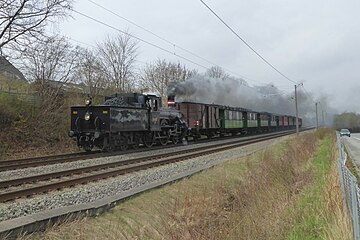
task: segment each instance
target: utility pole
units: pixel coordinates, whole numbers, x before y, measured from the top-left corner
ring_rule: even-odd
[[[298,86],[302,86],[303,84],[302,82],[301,84],[295,85],[294,84],[295,88],[295,101],[296,117],[296,133],[299,134],[299,125],[298,110],[298,103],[297,99],[298,101],[297,94],[297,88]]]
[[[324,110],[322,110],[322,126],[325,127],[324,113]]]
[[[316,129],[318,129],[318,109],[317,105],[318,107],[318,102],[315,103],[316,109]]]

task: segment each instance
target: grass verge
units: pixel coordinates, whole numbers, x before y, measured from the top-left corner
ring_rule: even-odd
[[[351,156],[345,148],[345,152],[346,152],[348,158],[345,164],[346,166],[350,171],[356,178],[357,179],[357,183],[360,187],[360,177],[358,173],[357,168],[354,164],[353,161],[350,156]]]
[[[293,207],[289,209],[289,213],[293,226],[289,234],[288,239],[351,239],[351,230],[346,225],[348,222],[344,212],[342,210],[342,201],[339,186],[339,179],[337,170],[336,153],[337,149],[334,148],[334,137],[327,135],[322,142],[318,150],[310,162],[310,166],[313,170],[314,178],[313,182],[310,187],[306,189],[295,203]]]
[[[55,227],[40,235],[26,236],[25,239],[348,239],[351,234],[347,224],[348,219],[342,211],[338,177],[336,170],[336,152],[333,135],[331,131],[322,130],[315,133],[302,134],[296,138],[283,142],[275,147],[249,157],[225,163],[214,168],[168,186],[148,192],[123,203],[106,214],[98,217],[85,219]]]

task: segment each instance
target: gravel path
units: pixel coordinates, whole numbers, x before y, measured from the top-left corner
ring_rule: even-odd
[[[147,184],[151,182],[169,178],[174,174],[186,172],[197,167],[216,164],[226,161],[240,158],[258,151],[278,141],[270,140],[265,142],[253,144],[249,146],[242,147],[211,155],[200,157],[182,162],[175,163],[120,176],[91,183],[60,191],[55,191],[45,195],[40,195],[30,199],[19,199],[14,202],[0,204],[0,221],[6,220],[19,217],[24,216],[46,210],[77,204],[90,202],[114,195],[127,190]],[[143,153],[139,153],[128,155],[95,159],[78,162],[52,165],[52,166],[39,167],[31,169],[17,170],[10,173],[1,173],[0,179],[13,177],[13,174],[36,174],[57,170],[68,168],[74,168],[74,166],[83,166],[101,162],[108,162],[138,157],[147,154],[157,154],[163,152],[174,151],[170,148],[153,152]],[[192,148],[200,146],[190,145],[177,148],[177,149],[186,148]]]

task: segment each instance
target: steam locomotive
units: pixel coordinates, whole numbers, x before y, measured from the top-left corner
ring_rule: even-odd
[[[156,144],[165,145],[170,142],[177,144],[190,136],[195,140],[204,136],[210,138],[216,135],[222,135],[229,134],[233,135],[242,134],[242,135],[291,129],[296,127],[296,117],[265,112],[257,112],[249,109],[212,104],[208,104],[192,102],[176,102],[175,96],[168,96],[168,109],[162,108],[162,103],[159,95],[150,93],[123,93],[105,97],[104,104],[96,106],[91,105],[91,98],[86,99],[85,106],[77,106],[71,107],[71,127],[69,136],[77,140],[77,145],[87,151],[91,151],[94,147],[104,150],[125,150],[130,147],[137,149],[141,143],[148,148]],[[301,117],[299,123],[300,128],[302,124]]]
[[[87,151],[91,151],[95,147],[104,150],[117,150],[115,149],[125,150],[129,147],[138,148],[141,143],[150,148],[155,142],[165,146],[170,140],[175,144],[179,142],[186,134],[187,130],[187,125],[183,120],[180,112],[174,109],[162,110],[161,99],[157,94],[152,94],[124,93],[122,94],[116,94],[105,98],[104,104],[96,106],[91,105],[91,98],[86,99],[85,106],[77,106],[71,107],[71,128],[68,136],[75,138],[78,146]]]

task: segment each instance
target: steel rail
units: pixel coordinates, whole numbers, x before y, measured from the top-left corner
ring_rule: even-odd
[[[91,174],[91,175],[77,177],[71,174],[69,175],[75,178],[60,181],[55,183],[47,183],[41,186],[29,187],[23,189],[5,192],[6,193],[0,193],[0,202],[4,202],[41,193],[73,186],[80,184],[84,184],[89,182],[137,171],[155,167],[161,165],[167,164],[184,160],[227,150],[234,148],[259,142],[291,134],[293,133],[289,133],[276,134],[271,136],[233,143],[223,143],[215,146],[211,146],[210,150],[208,146],[195,149],[189,152],[181,151],[172,154],[177,154],[177,156],[171,158],[171,154],[163,154],[150,158],[145,158],[126,160],[128,164],[124,165],[113,165],[112,169],[105,172]],[[78,169],[69,171],[79,171],[78,173],[85,172]],[[105,167],[98,168],[97,170],[103,170]],[[43,178],[40,174],[39,178]],[[61,177],[59,174],[57,177]],[[116,163],[120,164],[121,162]]]
[[[71,160],[75,161],[80,160],[83,158],[86,159],[86,158],[99,153],[99,151],[98,151],[90,153],[82,152],[81,152],[65,154],[36,157],[30,158],[17,159],[9,160],[4,160],[0,161],[0,171],[4,171],[13,170],[30,167],[59,163],[65,162]]]
[[[15,170],[32,167],[42,166],[69,162],[92,159],[102,157],[114,156],[133,153],[138,152],[144,152],[161,148],[165,148],[168,146],[156,146],[156,147],[139,150],[137,149],[123,151],[109,152],[94,151],[92,152],[80,152],[76,153],[59,155],[49,156],[38,157],[25,159],[20,159],[0,161],[0,172],[2,171]],[[174,145],[171,146],[174,147]]]
[[[125,160],[122,160],[109,163],[95,165],[73,169],[55,172],[27,177],[3,181],[0,181],[0,188],[6,188],[19,185],[52,179],[56,178],[85,173],[87,172],[96,171],[108,168],[112,168],[129,164],[136,162],[142,162],[147,161],[158,158],[164,158],[172,156],[177,155],[204,150],[209,148],[209,146],[202,147],[177,151],[174,152],[161,154],[149,157],[143,157]],[[214,148],[220,146],[229,145],[237,143],[245,142],[254,140],[258,139],[262,140],[271,139],[275,137],[282,136],[285,134],[287,135],[289,133],[279,133],[277,134],[260,138],[250,139],[251,140],[240,139],[240,140],[227,143],[221,143],[210,147]]]
[[[10,160],[6,160],[0,161],[0,172],[3,171],[15,170],[32,167],[42,166],[61,163],[71,162],[75,161],[92,159],[102,157],[114,156],[134,153],[139,151],[144,152],[153,150],[179,146],[183,146],[179,144],[179,145],[158,146],[151,148],[145,148],[141,150],[128,150],[124,152],[108,152],[94,151],[89,153],[81,152],[66,154],[28,158]],[[261,136],[248,136],[247,140],[248,139],[253,139],[259,137],[263,137]],[[279,133],[292,132],[293,130],[288,131],[276,132]],[[216,141],[219,139],[215,138],[216,139],[209,139]],[[230,137],[226,139],[231,139]]]

